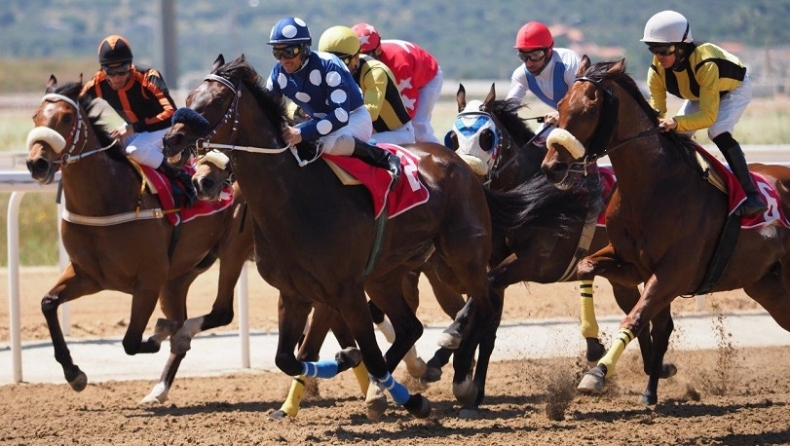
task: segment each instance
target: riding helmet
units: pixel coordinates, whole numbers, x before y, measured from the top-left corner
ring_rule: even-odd
[[[359,39],[360,47],[360,52],[367,53],[374,51],[379,45],[381,41],[380,35],[376,28],[369,24],[361,22],[353,26],[352,29]]]
[[[346,26],[333,26],[326,30],[320,37],[318,47],[319,51],[323,51],[350,56],[353,56],[360,52],[360,43],[358,37],[352,29]]]
[[[288,45],[303,45],[308,46],[312,44],[312,40],[310,32],[305,22],[301,19],[297,17],[286,17],[277,22],[272,29],[270,34],[269,45],[287,44]]]
[[[549,29],[541,22],[534,21],[527,23],[519,29],[516,38],[514,48],[524,50],[543,48],[552,48],[554,44],[553,38]]]
[[[121,63],[128,63],[132,61],[133,57],[130,44],[124,37],[117,35],[110,35],[101,42],[98,48],[99,63],[103,65]]]
[[[689,23],[687,19],[681,14],[670,10],[666,10],[653,15],[647,22],[644,29],[644,36],[640,41],[648,43],[689,43],[693,41]]]

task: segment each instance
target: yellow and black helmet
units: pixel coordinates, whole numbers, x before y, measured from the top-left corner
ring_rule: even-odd
[[[101,65],[120,63],[129,63],[132,61],[133,57],[130,44],[124,37],[117,35],[110,35],[101,42],[98,48],[99,61]]]
[[[334,26],[327,29],[320,37],[318,47],[319,51],[327,52],[349,56],[353,56],[360,52],[360,43],[358,37],[352,29],[346,26]]]

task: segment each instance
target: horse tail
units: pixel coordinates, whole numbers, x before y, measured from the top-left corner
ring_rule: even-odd
[[[570,190],[560,190],[549,182],[544,175],[539,174],[512,189],[504,191],[493,191],[486,188],[486,197],[489,207],[493,228],[508,231],[528,226],[534,229],[544,229],[565,234],[591,219],[596,218],[598,213],[604,209],[603,190],[600,180],[596,175],[586,175],[578,185]]]

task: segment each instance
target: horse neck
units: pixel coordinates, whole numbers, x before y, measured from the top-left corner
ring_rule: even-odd
[[[491,188],[495,190],[507,190],[524,183],[538,174],[542,174],[541,165],[545,154],[537,147],[527,141],[520,141],[512,137],[512,133],[502,125],[502,120],[498,118],[497,126],[503,126],[504,131],[502,137],[505,140],[500,153],[501,159],[497,164],[501,170],[497,170],[497,175],[491,182]]]
[[[62,185],[67,209],[76,214],[90,216],[100,216],[117,214],[133,210],[136,205],[142,181],[136,173],[130,163],[119,162],[111,158],[105,150],[82,158],[75,162],[62,166]],[[87,132],[85,145],[81,153],[85,153],[101,147],[99,141],[92,129]],[[73,155],[78,156],[79,152]]]

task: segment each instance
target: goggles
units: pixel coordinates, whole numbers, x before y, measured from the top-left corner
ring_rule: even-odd
[[[288,59],[292,59],[298,56],[301,52],[301,46],[286,46],[288,47],[277,48],[273,48],[272,51],[274,58],[278,60],[282,58]]]
[[[648,49],[651,53],[657,56],[668,56],[675,53],[676,47],[673,43],[669,45],[657,45],[649,46]]]
[[[356,55],[350,55],[341,53],[337,53],[333,52],[332,54],[333,54],[339,58],[344,64],[348,66],[352,61]]]
[[[102,70],[108,77],[112,77],[124,75],[128,73],[130,69],[131,65],[130,63],[126,63],[120,66],[116,67],[105,66],[107,65],[102,66]]]
[[[546,49],[539,49],[535,50],[529,51],[518,50],[518,56],[522,61],[526,62],[527,60],[535,62],[541,61],[546,57],[547,51]]]

